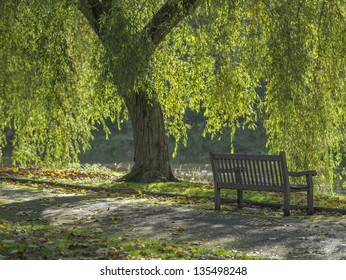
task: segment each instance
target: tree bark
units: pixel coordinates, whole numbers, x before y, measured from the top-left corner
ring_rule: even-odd
[[[161,107],[157,100],[149,100],[146,92],[136,92],[132,91],[136,73],[132,76],[127,73],[125,79],[121,79],[115,82],[116,85],[124,87],[122,93],[132,122],[134,142],[135,148],[134,165],[130,173],[121,178],[122,181],[146,182],[161,181],[174,181],[176,180],[172,172],[170,164],[163,115]],[[167,0],[143,29],[139,37],[142,44],[138,46],[138,50],[143,56],[138,56],[138,61],[139,69],[141,62],[145,64],[153,53],[155,49],[165,38],[184,18],[190,14],[198,7],[200,0]],[[102,42],[111,55],[117,55],[118,51],[104,39],[100,25],[100,21],[102,14],[110,16],[112,11],[112,0],[78,0],[78,7]],[[136,66],[128,71],[131,75],[131,71],[136,70]],[[126,59],[126,54],[121,58]],[[128,65],[128,61],[124,65]]]
[[[121,181],[144,182],[167,181],[176,181],[170,166],[169,154],[165,131],[163,114],[160,104],[156,101],[148,100],[146,93],[134,93],[127,97],[126,98],[126,103],[133,127],[134,147],[134,166],[130,172],[120,179]]]

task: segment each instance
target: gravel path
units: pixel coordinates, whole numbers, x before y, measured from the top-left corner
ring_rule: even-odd
[[[219,246],[224,248],[246,253],[247,255],[273,259],[339,259],[346,260],[346,216],[326,214],[318,214],[311,216],[307,216],[303,213],[295,213],[290,217],[282,217],[281,211],[265,210],[265,216],[263,210],[256,208],[246,208],[240,211],[234,209],[218,212],[213,211],[211,204],[209,209],[200,209],[172,203],[159,197],[139,198],[128,196],[95,199],[95,195],[79,195],[58,193],[51,191],[40,191],[30,188],[0,184],[0,219],[5,219],[13,221],[34,220],[38,222],[60,226],[83,227],[99,232],[130,238],[153,238],[165,241],[195,244],[215,248]]]

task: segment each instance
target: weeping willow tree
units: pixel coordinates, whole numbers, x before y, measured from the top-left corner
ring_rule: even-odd
[[[120,123],[122,119],[129,117],[132,123],[135,155],[133,169],[122,179],[132,181],[174,180],[170,165],[166,139],[167,135],[175,136],[176,143],[185,143],[189,127],[184,120],[185,110],[203,111],[206,118],[205,134],[213,135],[226,127],[232,128],[231,138],[238,127],[245,126],[255,128],[258,114],[264,119],[270,152],[286,151],[291,169],[315,168],[325,182],[332,182],[334,168],[339,165],[345,151],[345,125],[346,103],[345,81],[346,61],[346,5],[344,0],[327,1],[317,0],[308,1],[296,0],[285,1],[273,0],[254,1],[228,0],[156,0],[95,0],[25,1],[0,1],[1,68],[0,73],[0,123],[1,145],[6,145],[5,131],[14,130],[14,163],[65,163],[77,160],[78,152],[88,148],[95,124],[102,123],[106,132],[105,119]],[[265,80],[267,91],[264,99],[259,97],[254,90]]]

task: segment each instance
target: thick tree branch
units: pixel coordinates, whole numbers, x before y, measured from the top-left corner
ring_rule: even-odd
[[[155,46],[159,45],[161,41],[163,41],[167,34],[169,34],[173,28],[177,26],[181,20],[192,13],[198,6],[201,0],[167,0],[165,4],[160,8],[143,30],[143,37],[150,40]],[[79,0],[78,7],[96,33],[96,34],[100,35],[100,19],[103,14],[109,15],[111,12],[112,4],[112,0]]]
[[[100,35],[100,20],[102,15],[105,14],[110,14],[111,10],[112,0],[104,0],[101,2],[98,0],[80,0],[78,3],[78,7],[88,21],[89,23],[96,33],[96,34]]]
[[[189,15],[197,8],[200,1],[198,0],[168,0],[159,10],[154,16],[151,21],[147,24],[143,31],[145,37],[150,38],[151,42],[156,46],[160,44],[160,42],[164,40],[167,34],[169,34],[173,28],[177,26],[182,19]]]

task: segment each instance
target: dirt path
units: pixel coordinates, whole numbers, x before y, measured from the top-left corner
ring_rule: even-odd
[[[265,210],[265,216],[263,211],[257,208],[246,208],[241,211],[236,210],[216,212],[212,210],[212,205],[207,209],[199,209],[182,205],[157,197],[142,198],[127,196],[121,196],[109,198],[98,198],[93,195],[81,195],[57,193],[53,191],[41,191],[31,188],[0,184],[0,219],[19,221],[35,220],[39,223],[50,224],[58,226],[66,226],[87,228],[92,231],[131,238],[152,238],[165,241],[195,244],[214,248],[218,246],[236,251],[242,251],[249,255],[273,259],[346,259],[346,216],[338,216],[318,214],[311,217],[304,214],[294,213],[291,217],[283,218],[280,211]]]

